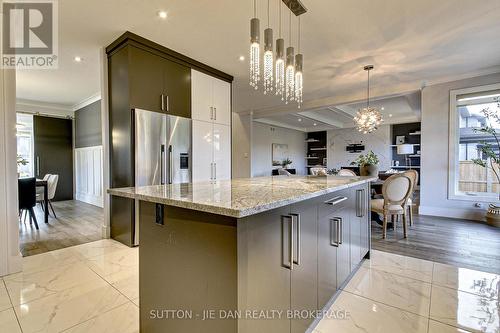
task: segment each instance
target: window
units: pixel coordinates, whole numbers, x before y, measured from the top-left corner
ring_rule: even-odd
[[[34,173],[33,166],[33,115],[22,114],[18,113],[16,123],[17,152],[18,156],[22,158],[27,161],[27,165],[18,164],[18,172],[21,177],[33,177]]]
[[[498,194],[500,187],[494,171],[500,172],[498,165],[494,164],[492,170],[489,158],[481,150],[485,143],[492,145],[495,153],[499,154],[495,139],[492,135],[478,131],[481,127],[491,126],[500,136],[500,123],[492,119],[488,119],[482,110],[489,110],[500,115],[500,84],[450,91],[450,156],[449,199],[457,199],[492,202],[498,200]],[[475,158],[482,160],[487,164],[488,169],[474,163]]]

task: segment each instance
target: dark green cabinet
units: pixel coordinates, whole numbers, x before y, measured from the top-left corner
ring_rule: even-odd
[[[191,117],[191,72],[189,68],[160,56],[136,47],[130,47],[130,101],[132,108],[136,108],[165,113],[167,114],[189,118]]]

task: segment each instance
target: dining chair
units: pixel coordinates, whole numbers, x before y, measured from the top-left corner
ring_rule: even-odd
[[[316,176],[326,176],[327,174],[327,169],[323,167],[314,167],[310,169],[311,175]]]
[[[395,217],[403,216],[403,228],[404,238],[407,238],[407,210],[406,208],[407,200],[411,193],[412,189],[412,182],[410,178],[403,174],[396,174],[386,179],[382,188],[383,199],[377,199],[371,200],[371,211],[381,214],[383,214],[383,238],[386,238],[388,218],[390,217],[397,216]],[[394,221],[394,230],[396,230],[396,221]]]
[[[418,180],[419,176],[417,171],[415,170],[408,170],[403,173],[403,174],[410,178],[412,182],[412,188],[411,193],[407,201],[406,209],[410,210],[409,211],[409,225],[412,226],[413,224],[413,199],[412,199],[416,189],[418,182]]]
[[[283,168],[279,168],[278,171],[278,175],[280,175],[291,176],[292,174],[285,169]]]
[[[59,175],[54,175],[50,174],[47,181],[48,185],[48,202],[53,215],[54,215],[54,218],[57,218],[56,214],[51,201],[54,199],[57,188],[58,181]],[[44,195],[42,192],[37,198],[37,202],[41,203],[45,200]],[[43,208],[43,203],[42,206]]]
[[[355,172],[349,169],[343,169],[339,170],[339,171],[337,175],[340,176],[357,176]]]
[[[30,223],[34,222],[35,226],[37,230],[39,229],[37,221],[36,216],[33,209],[36,205],[36,178],[24,178],[22,179],[18,179],[18,197],[19,205],[20,217],[22,217],[22,212],[25,211],[27,212],[25,213],[30,215]]]
[[[37,187],[36,190],[37,202],[39,203],[42,201],[39,199],[42,195],[43,197],[44,189],[43,187],[42,187]],[[45,174],[42,180],[44,181],[48,181],[48,180],[51,175],[52,174]],[[42,208],[43,210],[43,206],[42,204]]]

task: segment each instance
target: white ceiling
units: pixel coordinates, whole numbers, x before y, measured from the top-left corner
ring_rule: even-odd
[[[500,0],[424,0],[412,1],[390,0],[302,0],[309,11],[302,18],[303,35],[302,48],[305,58],[305,108],[322,108],[364,98],[366,76],[361,67],[369,62],[375,65],[372,77],[374,95],[385,95],[417,90],[425,82],[434,82],[481,73],[500,71]],[[19,71],[17,80],[18,98],[73,105],[99,92],[99,50],[127,30],[131,31],[235,76],[235,111],[256,110],[293,110],[294,106],[283,107],[281,101],[251,90],[248,84],[247,61],[238,61],[240,55],[248,56],[249,20],[252,14],[252,2],[229,0],[185,0],[181,1],[139,0],[59,0],[59,34],[60,66],[59,70]],[[262,29],[265,25],[265,0],[258,0]],[[155,15],[159,9],[168,11],[168,20],[161,20]],[[271,0],[274,18],[278,0]],[[85,60],[79,64],[73,61],[76,54]]]

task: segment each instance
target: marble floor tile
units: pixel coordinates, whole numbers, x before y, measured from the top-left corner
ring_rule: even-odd
[[[23,304],[37,299],[43,297],[48,296],[84,283],[96,283],[103,280],[99,276],[88,267],[80,261],[71,265],[56,267],[39,272],[31,273],[26,273],[22,272],[4,277],[4,280],[13,305]]]
[[[434,266],[433,279],[432,283],[438,285],[471,293],[481,296],[497,299],[499,299],[500,291],[500,275],[499,275],[473,270],[437,263],[435,263]]]
[[[116,241],[109,239],[104,239],[96,241],[71,247],[73,249],[81,254],[86,258],[90,258],[126,249],[130,249],[130,248]]]
[[[139,310],[137,306],[130,302],[126,303],[114,309],[89,320],[79,324],[63,332],[66,333],[86,333],[90,332],[95,333],[139,333]]]
[[[115,308],[130,301],[103,280],[96,283],[86,283],[28,303],[23,304],[14,308],[24,333],[39,332],[60,332]]]
[[[378,333],[382,332],[387,333],[427,333],[428,319],[414,314],[361,297],[346,292],[342,292],[330,309],[334,311],[346,311],[347,315],[345,319],[335,318],[337,319],[327,318],[322,319],[314,330],[317,333],[357,333],[361,332],[366,333]],[[342,312],[335,312],[339,314]]]
[[[48,252],[36,255],[29,256],[22,258],[23,272],[26,273],[32,273],[47,270],[51,268],[58,267],[75,263],[84,259],[84,258],[81,254],[70,247],[70,248],[61,249]]]
[[[468,331],[452,326],[441,323],[433,320],[429,320],[429,326],[428,333],[470,333],[470,331]]]
[[[499,332],[500,324],[499,316],[500,312],[500,304],[498,300],[483,297],[457,290],[433,285],[432,290],[430,318],[440,322],[474,332]]]
[[[361,267],[360,268],[345,288],[344,290],[351,293],[368,298],[372,300],[392,306],[423,316],[428,316],[429,312],[431,293],[431,284],[417,280],[393,274],[378,270]]]
[[[2,311],[12,307],[12,305],[3,280],[4,279],[0,278],[0,311]]]
[[[21,329],[19,325],[13,309],[11,308],[3,311],[0,311],[0,332],[11,333],[22,333]]]
[[[137,265],[133,267],[125,268],[118,272],[109,275],[103,276],[103,279],[110,283],[114,287],[129,299],[131,300],[138,299],[139,295],[139,269]]]
[[[373,250],[371,252],[371,259],[364,262],[362,267],[380,270],[387,272],[411,278],[430,283],[432,279],[433,262],[415,258],[404,256]]]
[[[139,261],[139,257],[138,248],[127,248],[107,253],[90,258],[86,260],[86,264],[95,272],[102,277],[121,272],[121,271],[126,270],[133,268],[138,269]]]

